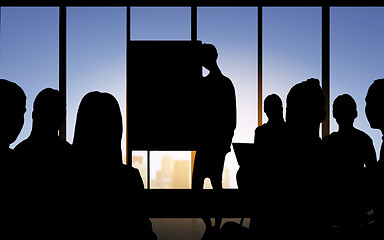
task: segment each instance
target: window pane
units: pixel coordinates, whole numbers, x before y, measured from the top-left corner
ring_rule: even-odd
[[[253,142],[253,134],[254,130],[257,125],[257,8],[253,7],[241,8],[243,7],[200,7],[198,10],[198,39],[205,43],[210,43],[216,46],[219,55],[218,60],[218,64],[224,75],[231,79],[235,87],[237,102],[237,126],[233,140],[233,142]],[[233,150],[226,155],[225,167],[229,170],[223,170],[229,172],[229,187],[232,188],[237,188],[236,177],[238,166]],[[228,178],[223,173],[223,179]]]
[[[30,133],[32,125],[32,108],[36,95],[43,89],[48,87],[58,89],[58,34],[59,12],[57,7],[1,7],[1,42],[0,49],[1,53],[0,64],[0,78],[4,78],[14,82],[22,87],[27,97],[27,111],[25,115],[25,120],[23,128],[18,138],[11,146],[11,148],[15,147],[18,143],[28,137]]]
[[[292,86],[309,78],[318,78],[321,82],[321,8],[316,8],[298,7],[300,8],[286,7],[282,8],[278,7],[263,8],[263,102],[265,97],[273,93],[279,95],[283,102],[284,114],[285,117],[286,97]],[[267,122],[267,116],[263,112],[263,123]]]
[[[131,40],[191,40],[191,11],[189,7],[131,7]]]
[[[349,94],[355,99],[358,109],[358,116],[354,124],[355,127],[367,133],[374,141],[377,154],[379,155],[381,142],[381,134],[379,130],[371,129],[365,115],[365,97],[368,89],[374,80],[384,77],[383,73],[384,57],[384,49],[382,45],[382,40],[384,36],[384,26],[380,23],[384,21],[384,8],[380,7],[370,8],[371,7],[358,8],[354,7],[344,8],[336,7],[331,9],[331,100],[331,105],[337,96],[345,93]],[[331,113],[331,131],[338,131],[338,126]]]
[[[80,101],[87,92],[94,91],[109,92],[115,96],[120,105],[121,112],[123,116],[123,135],[122,142],[123,156],[126,151],[126,92],[126,8],[102,7],[89,8],[79,7],[79,8],[67,8],[67,48],[68,96],[67,105],[68,109],[67,134],[68,141],[72,143],[77,111]]]
[[[153,189],[191,189],[191,151],[150,151],[150,181],[151,179],[150,188]]]

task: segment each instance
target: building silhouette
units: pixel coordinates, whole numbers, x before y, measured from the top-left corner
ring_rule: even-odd
[[[160,169],[156,171],[155,176],[150,178],[150,188],[171,189],[191,189],[191,178],[192,174],[191,165],[191,160],[187,159],[174,160],[171,155],[164,155],[161,159]],[[143,180],[144,186],[146,189],[148,185],[148,168],[147,163],[145,157],[141,156],[132,156],[132,165],[139,170],[141,176]],[[229,188],[230,184],[230,169],[225,167],[223,174],[223,188]],[[212,189],[208,181],[204,186],[205,189]]]

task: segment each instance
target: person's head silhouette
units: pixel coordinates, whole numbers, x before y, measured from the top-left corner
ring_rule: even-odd
[[[348,127],[352,127],[355,119],[358,115],[356,102],[355,101],[350,95],[346,94],[341,94],[343,95],[340,95],[334,100],[333,105],[333,116],[336,120],[339,126],[339,128]]]
[[[294,129],[298,133],[311,134],[313,138],[316,134],[318,138],[320,124],[325,118],[325,101],[323,93],[318,79],[311,78],[304,81],[293,86],[290,90],[287,96],[286,121],[289,126]]]
[[[22,88],[15,83],[9,81],[4,79],[0,79],[0,111],[1,115],[0,120],[0,149],[8,148],[10,144],[14,142],[18,136],[23,126],[24,122],[24,116],[26,109],[26,96]]]
[[[270,122],[271,121],[283,119],[283,108],[281,98],[276,94],[271,94],[266,97],[264,101],[264,111],[266,114]]]
[[[217,68],[217,62],[218,54],[217,50],[215,46],[211,44],[202,44],[201,49],[201,59],[203,67],[204,67],[208,70],[211,71],[216,68]]]
[[[384,134],[384,79],[376,79],[369,88],[365,99],[366,103],[365,112],[366,112],[366,116],[370,124],[371,128],[378,129],[380,129]]]
[[[108,93],[102,93],[97,91],[93,91],[86,94],[81,101],[78,111],[75,128],[73,144],[75,151],[79,151],[87,157],[92,160],[92,164],[97,165],[114,166],[122,164],[122,160],[121,143],[123,126],[122,125],[122,117],[119,105],[115,97]]]
[[[45,131],[55,133],[57,136],[57,132],[65,119],[66,115],[66,104],[64,96],[57,90],[50,88],[46,88],[41,91],[36,97],[34,102],[32,115],[33,121],[33,128],[38,128],[38,131]]]

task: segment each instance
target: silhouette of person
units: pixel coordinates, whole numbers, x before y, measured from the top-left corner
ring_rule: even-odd
[[[33,120],[32,129],[29,137],[18,144],[14,150],[20,158],[21,169],[21,174],[20,179],[23,179],[23,189],[26,194],[35,196],[25,204],[25,219],[29,219],[30,234],[38,236],[51,236],[56,232],[61,231],[60,228],[64,226],[63,221],[66,211],[67,204],[66,197],[69,194],[67,186],[70,174],[69,167],[71,146],[67,141],[59,139],[58,131],[65,119],[66,113],[66,104],[64,96],[59,93],[59,91],[51,88],[47,88],[39,92],[35,99],[33,106],[32,118]],[[63,206],[55,211],[52,211],[58,203]],[[45,200],[50,198],[50,202]],[[38,215],[38,220],[34,219]]]
[[[236,125],[236,96],[234,87],[230,79],[223,75],[217,63],[218,54],[215,46],[211,44],[202,44],[201,51],[201,58],[202,66],[208,70],[209,74],[204,78],[203,93],[202,95],[203,103],[201,114],[204,119],[202,135],[200,144],[197,149],[194,163],[192,181],[192,189],[203,189],[204,179],[209,178],[211,182],[213,189],[222,189],[222,175],[226,153],[231,152],[230,148]],[[212,227],[210,218],[203,218],[206,226],[206,234],[202,238],[208,238],[208,235],[220,229],[221,222],[221,218],[216,218],[215,222],[215,226]],[[216,205],[221,203],[212,203]]]
[[[275,204],[272,210],[272,215],[278,216],[273,219],[270,218],[272,225],[275,224],[287,236],[294,236],[300,238],[304,238],[314,234],[318,236],[323,233],[324,229],[324,197],[325,186],[323,172],[325,166],[322,158],[321,141],[319,134],[320,123],[325,119],[325,99],[318,79],[311,78],[293,86],[290,90],[287,96],[286,114],[287,134],[287,139],[284,151],[284,158],[277,162],[274,176],[280,184],[275,186],[276,194],[273,195]]]
[[[384,139],[384,79],[378,79],[373,82],[369,88],[365,99],[366,103],[365,110],[366,116],[371,128],[380,130],[383,136],[382,139]],[[384,143],[382,143],[380,151],[379,159],[377,163],[377,168],[375,176],[375,180],[376,184],[375,189],[375,205],[374,210],[376,230],[374,235],[384,236],[384,197],[382,193],[382,189],[384,185]]]
[[[283,116],[283,109],[282,102],[279,96],[275,94],[271,94],[266,97],[264,101],[264,111],[268,118],[268,122],[256,128],[254,138],[254,143],[257,145],[261,145],[265,144],[267,146],[273,145],[274,142],[279,139],[282,131],[285,131],[286,125]]]
[[[222,227],[221,232],[223,239],[251,239],[259,237],[265,237],[269,230],[265,231],[269,223],[270,208],[274,205],[268,205],[272,202],[269,198],[275,190],[274,184],[278,184],[274,176],[276,165],[284,156],[283,149],[286,139],[286,124],[283,117],[283,107],[282,102],[279,96],[275,94],[271,94],[266,97],[264,101],[264,111],[268,118],[267,123],[257,127],[255,130],[254,140],[255,156],[249,156],[249,160],[245,166],[245,162],[240,167],[237,173],[237,181],[239,189],[244,193],[243,196],[248,199],[250,203],[257,202],[254,206],[250,206],[249,210],[251,214],[249,229],[234,222],[226,222]]]
[[[0,121],[0,155],[1,165],[0,169],[2,202],[2,211],[1,215],[2,219],[2,234],[5,236],[11,236],[17,238],[26,237],[20,229],[21,224],[25,212],[21,208],[23,201],[27,198],[22,198],[20,191],[23,182],[19,179],[22,175],[19,170],[19,158],[15,152],[9,147],[17,138],[24,124],[24,116],[26,109],[26,96],[22,88],[15,83],[4,79],[0,79],[0,110],[1,114]]]
[[[374,172],[376,165],[376,155],[372,140],[366,133],[354,127],[354,121],[358,115],[356,103],[352,97],[347,94],[337,96],[333,103],[333,115],[339,127],[338,131],[330,134],[323,139],[324,154],[327,158],[329,171],[328,177],[331,181],[330,188],[332,199],[332,225],[342,227],[346,230],[357,227],[359,225],[368,224],[367,212],[372,209],[373,205],[372,201],[373,181],[375,180],[370,178]]]
[[[322,162],[321,147],[321,140],[319,136],[320,123],[325,119],[325,99],[318,80],[312,78],[292,86],[287,96],[286,109],[286,130],[277,131],[278,138],[264,137],[271,141],[266,152],[256,147],[256,160],[263,166],[260,171],[254,174],[257,183],[254,189],[258,201],[253,213],[248,233],[239,227],[235,228],[225,224],[226,230],[231,229],[238,232],[245,239],[258,237],[272,239],[284,238],[307,239],[315,236],[321,238],[325,230],[322,222],[325,218],[322,207],[324,191],[322,184],[322,174],[324,167]],[[256,144],[260,144],[264,147],[263,139],[256,136]],[[281,112],[280,107],[276,107],[276,112]],[[258,161],[257,157],[264,158]],[[275,145],[274,141],[280,144]],[[281,115],[279,118],[281,123]]]
[[[1,131],[0,138],[0,155],[2,160],[2,164],[6,165],[10,163],[15,157],[13,150],[9,147],[17,138],[24,124],[24,115],[26,111],[26,96],[24,92],[21,87],[14,83],[5,79],[0,79],[0,109],[1,113],[0,124]]]
[[[47,188],[43,190],[51,191],[58,187],[57,184],[63,185],[67,180],[65,180],[68,169],[66,167],[71,159],[71,145],[66,141],[59,138],[58,132],[66,117],[66,101],[64,96],[57,90],[50,88],[46,88],[39,92],[35,99],[33,106],[32,118],[33,120],[32,129],[29,137],[18,144],[15,149],[21,158],[22,163],[24,167],[29,173],[33,175],[31,179],[38,181],[34,183],[36,186]]]
[[[257,198],[267,200],[261,205],[265,206],[272,202],[265,196],[272,196],[271,191],[274,191],[275,185],[280,183],[274,180],[278,179],[275,175],[276,164],[284,158],[284,145],[286,141],[287,129],[283,114],[283,107],[281,99],[277,94],[271,94],[266,97],[264,101],[264,111],[268,117],[268,121],[255,129],[254,141],[254,145],[257,158],[255,162],[257,162],[256,166],[248,167],[249,185],[249,189],[251,189],[258,192],[258,196],[253,196]],[[259,225],[264,224],[259,221],[268,222],[269,210],[265,208],[256,210],[255,217],[251,217],[250,230],[254,232]]]
[[[141,239],[156,239],[157,237],[152,230],[152,225],[149,219],[143,213],[145,208],[141,205],[141,192],[143,188],[143,182],[137,169],[122,163],[122,157],[121,142],[123,129],[121,112],[118,102],[111,94],[94,91],[86,94],[81,101],[77,115],[73,143],[73,149],[79,169],[77,175],[78,183],[77,191],[79,205],[75,208],[78,213],[78,218],[75,223],[75,228],[81,235],[98,237],[119,238],[123,236],[135,237]],[[135,204],[137,209],[127,208],[127,202],[123,204],[121,200],[132,201],[128,206]]]

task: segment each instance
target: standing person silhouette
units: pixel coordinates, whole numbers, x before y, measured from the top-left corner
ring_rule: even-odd
[[[366,103],[365,110],[366,116],[371,128],[380,130],[383,136],[382,139],[384,139],[384,79],[378,79],[373,82],[369,88],[365,99]],[[374,210],[376,230],[374,233],[382,238],[384,235],[384,196],[383,192],[384,180],[384,141],[381,146],[380,152],[379,159],[377,163],[377,170],[375,175],[376,179],[375,194],[375,206]]]
[[[236,125],[236,98],[235,89],[231,80],[227,77],[223,75],[217,63],[218,54],[215,46],[211,44],[203,44],[201,48],[201,58],[202,66],[208,70],[209,74],[205,77],[203,82],[204,86],[203,92],[201,114],[204,119],[201,141],[196,152],[195,160],[193,169],[192,184],[192,189],[203,189],[204,182],[205,178],[209,178],[211,182],[213,189],[222,189],[222,176],[225,158],[226,154],[231,151],[230,148]],[[202,218],[206,226],[206,231],[202,239],[206,239],[219,230],[221,223],[221,218],[216,218],[214,227],[209,218]],[[211,203],[217,205],[222,204],[219,202]],[[205,199],[207,205],[209,200]]]
[[[364,132],[354,127],[354,121],[358,115],[356,102],[351,96],[347,94],[337,96],[333,103],[333,115],[339,127],[338,131],[330,134],[323,139],[324,154],[327,158],[329,172],[331,196],[333,200],[331,206],[332,225],[341,227],[347,233],[359,226],[366,226],[368,223],[368,217],[367,212],[373,208],[373,178],[371,178],[376,167],[376,155],[372,139]]]

